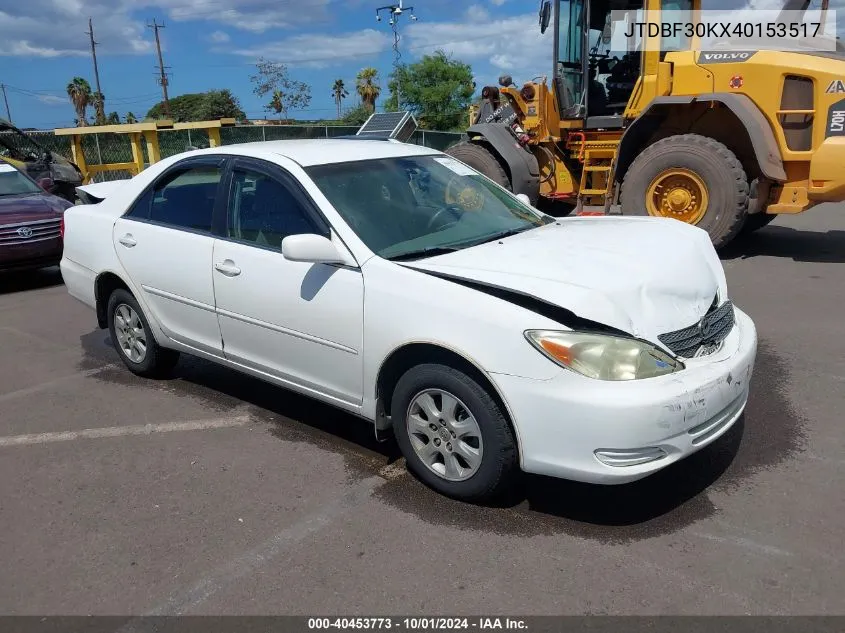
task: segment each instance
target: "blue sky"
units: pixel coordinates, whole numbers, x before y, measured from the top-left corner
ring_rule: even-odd
[[[0,9],[0,82],[6,84],[12,119],[20,127],[48,128],[72,125],[74,114],[64,89],[70,79],[79,74],[95,85],[87,32],[89,16],[93,19],[102,89],[106,97],[106,111],[132,112],[140,118],[160,99],[153,34],[145,25],[153,19],[166,24],[161,33],[165,63],[171,67],[170,96],[227,87],[236,94],[249,118],[264,118],[263,103],[253,95],[249,77],[259,56],[286,63],[292,77],[312,85],[312,100],[309,110],[289,113],[298,118],[329,118],[336,115],[330,89],[335,79],[343,78],[351,94],[345,105],[355,105],[354,76],[362,66],[374,66],[380,71],[384,93],[393,58],[391,31],[386,19],[377,23],[374,9],[392,2],[363,0],[17,0]],[[551,71],[551,31],[540,37],[537,25],[537,0],[416,0],[403,5],[412,5],[419,21],[400,20],[402,61],[411,61],[438,48],[471,65],[479,88],[507,71],[517,83]]]

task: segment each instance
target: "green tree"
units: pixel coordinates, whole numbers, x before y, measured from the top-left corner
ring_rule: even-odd
[[[105,97],[103,93],[99,92],[93,92],[91,99],[91,104],[95,111],[95,125],[102,125],[106,124],[107,120],[104,109]]]
[[[444,131],[462,129],[466,114],[475,90],[471,67],[467,64],[449,58],[444,51],[438,51],[431,55],[425,55],[419,62],[398,67],[390,76],[389,84],[390,96],[385,109],[397,110],[397,88],[401,88],[402,108],[413,112],[420,123],[421,127]]]
[[[363,125],[372,113],[368,106],[362,104],[352,109],[347,111],[340,121],[346,125]]]
[[[272,94],[271,101],[264,108],[286,118],[289,110],[305,110],[311,103],[311,89],[308,84],[291,78],[287,68],[284,64],[267,60],[261,57],[256,64],[256,73],[249,78],[255,85],[253,91],[256,96],[261,97]]]
[[[116,112],[111,112],[106,118],[106,123],[109,124],[120,124],[120,118],[118,113]]]
[[[371,113],[375,111],[376,102],[381,92],[381,88],[378,82],[378,72],[375,68],[369,67],[361,70],[356,77],[356,90],[364,105],[369,109]]]
[[[221,118],[233,118],[240,121],[246,118],[239,101],[227,88],[222,90],[213,90],[203,93],[190,93],[170,99],[171,118],[176,122],[215,120]],[[166,118],[163,103],[159,102],[148,111],[146,119],[161,119]]]
[[[67,86],[67,93],[76,113],[77,125],[82,126],[88,125],[86,111],[92,100],[92,93],[90,85],[84,78],[78,77],[74,77]]]
[[[133,124],[138,122],[136,117],[132,112],[128,112],[125,117],[125,123],[129,124]]]
[[[336,79],[332,89],[332,95],[337,108],[337,116],[339,120],[342,116],[342,100],[348,96],[348,92],[345,87],[343,79]]]

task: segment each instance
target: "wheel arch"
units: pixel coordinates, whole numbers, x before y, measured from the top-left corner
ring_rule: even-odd
[[[616,164],[615,179],[621,182],[636,157],[646,146],[659,139],[676,134],[695,133],[710,137],[722,143],[739,158],[751,178],[761,176],[774,182],[785,182],[786,176],[778,144],[771,127],[760,110],[748,96],[725,93],[708,93],[696,96],[681,96],[659,97],[653,100],[642,113],[625,131],[621,139]],[[713,109],[714,103],[722,106],[717,110]]]
[[[102,329],[108,328],[108,320],[106,312],[109,298],[114,291],[118,289],[123,289],[135,296],[126,282],[118,275],[110,271],[106,271],[101,273],[96,277],[94,286],[96,311],[98,326]]]
[[[397,347],[386,356],[378,370],[375,385],[376,411],[376,428],[387,428],[388,424],[386,419],[391,407],[391,399],[397,383],[403,374],[414,366],[427,363],[439,363],[465,372],[487,391],[501,409],[514,435],[521,465],[521,442],[519,432],[514,422],[514,418],[506,399],[494,382],[475,360],[464,354],[438,343],[423,341],[405,343]]]
[[[540,179],[539,164],[536,157],[529,151],[520,145],[508,127],[500,124],[477,124],[469,127],[467,133],[470,141],[475,143],[482,141],[488,144],[502,164],[510,177],[512,190],[515,195],[522,193],[528,196],[533,205],[539,198]]]

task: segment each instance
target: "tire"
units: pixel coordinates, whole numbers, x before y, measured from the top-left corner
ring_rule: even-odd
[[[663,138],[644,149],[632,163],[623,180],[621,196],[623,215],[659,215],[648,211],[648,192],[653,183],[662,175],[680,171],[691,174],[702,182],[709,200],[703,210],[703,214],[691,223],[708,232],[714,246],[718,249],[723,247],[736,237],[746,220],[749,201],[749,186],[747,176],[737,157],[723,144],[711,138],[695,134],[684,134]]]
[[[463,372],[448,366],[436,364],[423,364],[408,370],[399,380],[392,396],[391,413],[396,440],[406,460],[408,469],[419,479],[441,494],[464,501],[479,502],[496,499],[511,491],[519,473],[517,448],[513,432],[503,412],[488,391]],[[409,414],[414,413],[417,420],[426,418],[438,429],[434,432],[429,426],[422,434],[420,426],[414,425],[415,432],[409,431]],[[435,413],[443,416],[445,423],[426,414],[418,405],[431,395]],[[426,449],[437,454],[430,467],[417,451]],[[442,393],[452,396],[458,404],[457,408],[443,407]],[[480,460],[475,468],[462,456],[474,453]],[[460,436],[449,432],[456,429],[460,434],[463,427],[465,440],[459,443]],[[453,466],[451,473],[445,470],[447,459]],[[428,443],[422,442],[423,433],[428,437]],[[464,410],[470,414],[471,420],[463,414]],[[455,464],[461,467],[461,473]]]
[[[122,361],[134,374],[144,377],[156,378],[166,375],[177,364],[179,357],[178,352],[161,347],[155,340],[148,322],[134,296],[124,289],[117,289],[110,296],[107,308],[108,327],[115,348]],[[127,321],[132,322],[132,314],[137,315],[137,325],[131,334],[127,334],[121,324]],[[136,355],[140,347],[130,343],[143,341],[144,345],[144,356]],[[133,350],[131,354],[125,349],[125,342]]]
[[[448,148],[445,153],[463,162],[481,173],[508,190],[512,192],[512,186],[507,173],[492,151],[483,145],[465,141]]]
[[[769,214],[763,212],[757,213],[748,216],[741,231],[742,235],[748,235],[770,224],[777,216],[777,214]]]

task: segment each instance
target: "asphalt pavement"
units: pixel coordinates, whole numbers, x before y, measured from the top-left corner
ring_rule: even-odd
[[[477,507],[441,498],[406,472],[393,442],[377,443],[367,424],[320,404],[203,361],[184,357],[172,378],[156,381],[137,379],[122,366],[90,310],[67,295],[57,269],[0,279],[0,613],[21,615],[268,614],[474,614],[845,614],[843,548],[845,537],[845,430],[843,400],[845,384],[845,205],[828,205],[795,217],[783,217],[723,254],[732,299],[757,323],[761,343],[749,403],[743,421],[712,446],[646,480],[621,487],[596,487],[536,477],[527,478],[522,495],[502,507]]]

